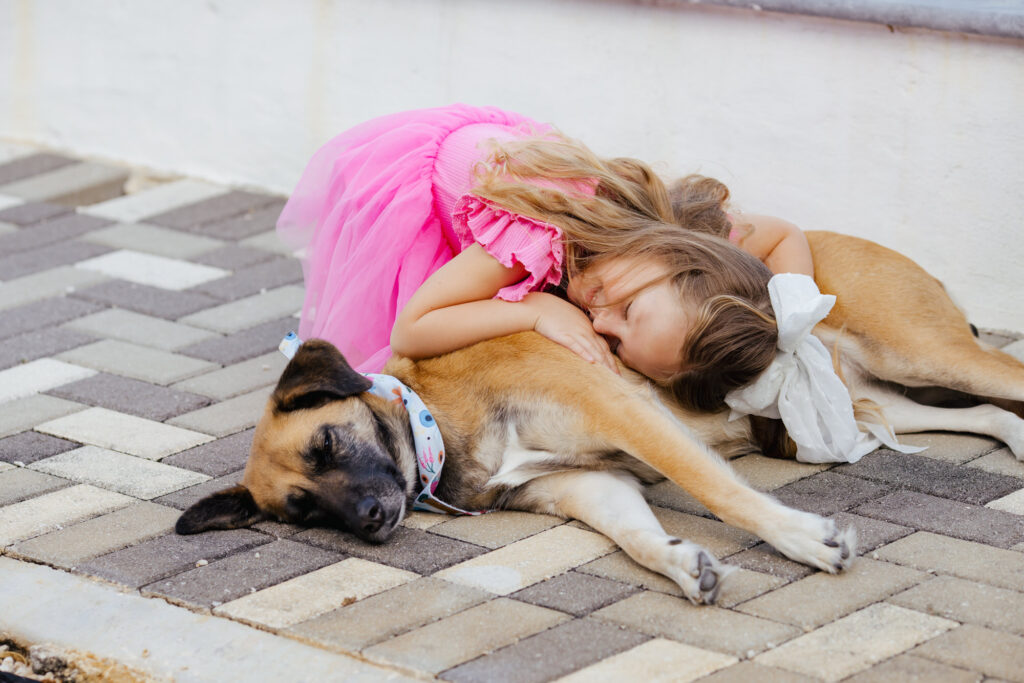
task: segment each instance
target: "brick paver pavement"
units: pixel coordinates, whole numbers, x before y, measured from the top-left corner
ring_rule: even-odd
[[[755,538],[716,521],[698,502],[668,483],[651,487],[649,496],[665,528],[704,544],[737,569],[714,607],[692,607],[671,582],[638,566],[606,540],[578,523],[517,512],[461,519],[414,512],[386,545],[370,546],[344,533],[264,522],[251,529],[178,537],[171,530],[179,511],[207,493],[237,482],[260,410],[285,361],[275,351],[282,334],[295,327],[302,294],[301,269],[272,233],[284,198],[189,180],[168,182],[120,197],[127,169],[22,149],[0,157],[0,546],[6,567],[48,565],[67,578],[96,577],[146,601],[236,627],[239,622],[275,634],[260,642],[310,646],[385,676],[401,674],[455,681],[642,680],[939,680],[1024,679],[1024,467],[999,442],[973,436],[925,433],[905,440],[930,447],[919,456],[880,451],[855,464],[828,468],[747,455],[732,464],[756,486],[799,508],[811,510],[857,528],[863,557],[844,576],[827,576],[786,560]],[[1013,332],[987,332],[987,340],[1020,353],[1024,345]],[[304,661],[328,666],[311,655],[290,664],[300,679]],[[160,624],[139,624],[136,632],[160,634]]]

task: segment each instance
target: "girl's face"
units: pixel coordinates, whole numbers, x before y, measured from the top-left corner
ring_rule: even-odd
[[[690,326],[691,314],[684,309],[677,291],[670,281],[668,268],[662,263],[639,257],[606,258],[587,268],[580,276],[571,280],[568,287],[568,294],[571,301],[590,314],[595,330],[607,339],[611,348],[627,366],[655,380],[667,380],[681,370],[680,350]]]

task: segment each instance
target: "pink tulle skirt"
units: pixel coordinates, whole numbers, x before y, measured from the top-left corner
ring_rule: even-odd
[[[310,161],[280,217],[276,230],[284,242],[302,255],[306,289],[299,334],[302,339],[323,338],[335,344],[354,368],[366,372],[378,372],[390,355],[389,338],[397,314],[420,285],[460,249],[438,214],[434,199],[433,165],[442,141],[453,131],[468,124],[485,123],[513,126],[532,123],[527,118],[494,108],[454,105],[449,107],[405,112],[374,119],[338,135],[319,149]]]

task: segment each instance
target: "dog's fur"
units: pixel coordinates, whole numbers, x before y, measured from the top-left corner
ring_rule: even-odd
[[[839,531],[831,520],[789,508],[744,484],[712,449],[729,457],[759,450],[778,456],[792,450],[783,431],[758,420],[727,421],[726,413],[696,414],[681,410],[634,372],[616,375],[533,333],[520,333],[424,361],[393,357],[384,370],[416,391],[433,412],[445,440],[447,458],[436,496],[463,509],[517,509],[580,519],[612,539],[639,563],[674,579],[693,603],[713,603],[728,570],[698,545],[666,535],[642,497],[640,484],[667,477],[691,493],[722,520],[759,535],[790,558],[833,573],[850,564],[856,546],[851,530]],[[870,242],[831,233],[808,233],[816,263],[816,278],[823,291],[838,294],[839,304],[814,332],[837,349],[852,396],[877,401],[896,432],[947,429],[988,434],[1005,441],[1020,458],[1024,451],[1024,420],[991,402],[1024,414],[1024,364],[977,341],[961,312],[953,305],[939,283],[908,259]],[[242,484],[200,500],[183,514],[175,528],[181,533],[246,526],[265,518],[342,527],[373,543],[387,540],[419,487],[411,434],[405,408],[365,392],[369,385],[328,342],[312,340],[305,343],[286,368],[257,427]],[[990,401],[975,407],[951,409],[918,404],[905,396],[896,385],[939,386]]]

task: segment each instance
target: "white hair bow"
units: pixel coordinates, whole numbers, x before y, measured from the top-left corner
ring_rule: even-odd
[[[797,445],[797,461],[813,463],[836,462],[855,462],[882,444],[901,452],[919,452],[921,448],[900,445],[893,434],[881,424],[860,423],[869,433],[862,432],[855,418],[849,392],[834,370],[829,353],[822,342],[810,333],[815,325],[826,317],[835,303],[835,296],[821,294],[812,278],[799,274],[778,274],[771,278],[768,288],[778,327],[778,348],[776,357],[768,368],[753,383],[730,392],[725,400],[733,412],[731,419],[747,414],[783,420],[790,437]]]

